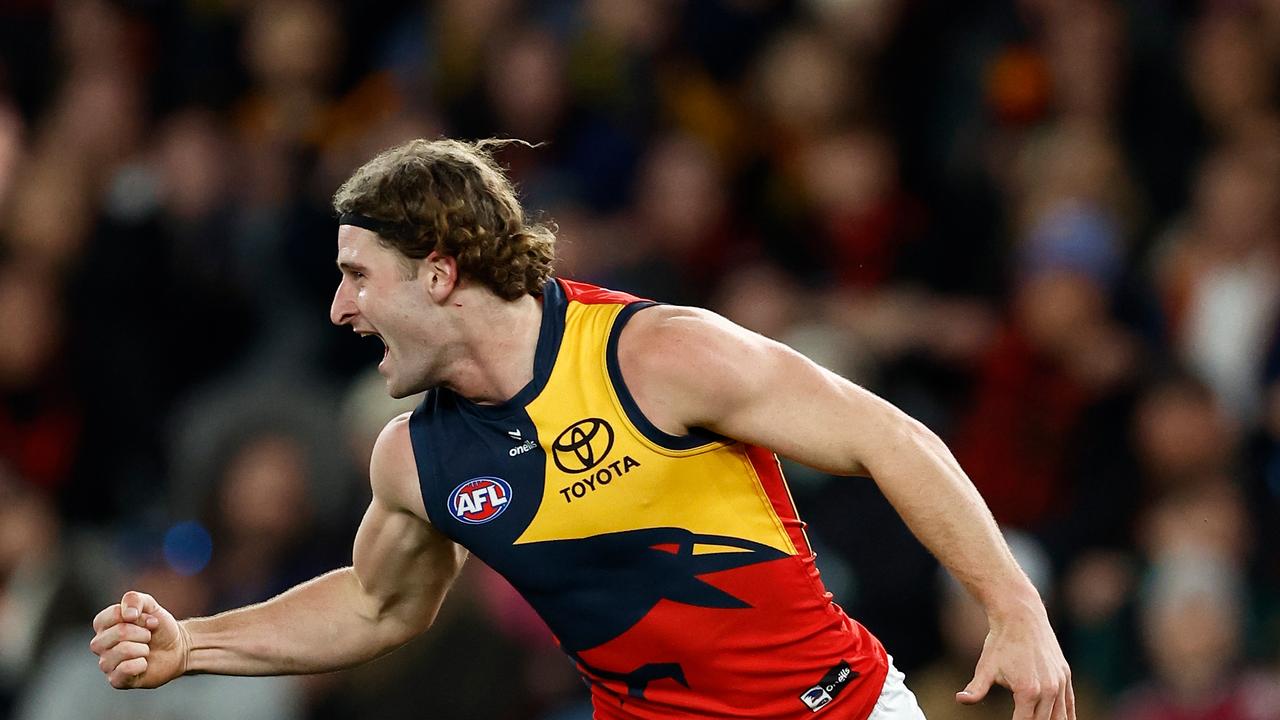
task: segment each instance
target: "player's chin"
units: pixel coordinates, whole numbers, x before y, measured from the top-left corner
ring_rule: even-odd
[[[392,372],[385,370],[380,367],[380,370],[386,378],[386,387],[389,396],[396,399],[401,399],[412,395],[421,391],[419,383],[414,382],[410,382],[402,375],[398,375]]]
[[[403,398],[406,394],[394,375],[387,372],[380,367],[379,371],[386,379],[386,390],[389,396],[396,399]]]

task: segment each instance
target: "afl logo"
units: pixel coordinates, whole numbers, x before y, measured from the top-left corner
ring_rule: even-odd
[[[607,422],[598,418],[587,418],[574,423],[562,432],[553,443],[553,459],[558,468],[566,473],[580,473],[591,469],[603,461],[613,447],[615,433]]]
[[[460,484],[450,495],[448,501],[450,513],[459,521],[469,524],[482,524],[491,521],[507,509],[511,498],[511,489],[506,481],[495,477],[477,477]]]

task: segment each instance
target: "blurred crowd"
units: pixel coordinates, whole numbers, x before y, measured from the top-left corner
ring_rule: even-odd
[[[87,649],[92,615],[128,587],[149,591],[181,617],[253,603],[350,559],[350,541],[369,495],[366,464],[378,428],[414,401],[389,401],[373,368],[382,346],[328,326],[336,232],[327,200],[343,179],[374,152],[413,137],[524,138],[500,154],[532,212],[559,225],[559,274],[671,302],[701,304],[796,348],[894,402],[944,436],[985,497],[1048,605],[1074,670],[1080,717],[1122,720],[1259,720],[1280,718],[1280,1],[1274,0],[408,0],[344,4],[322,0],[8,0],[0,4],[0,716],[28,720],[159,718],[575,720],[590,717],[584,689],[540,622],[497,576],[471,561],[430,634],[357,670],[299,679],[186,678],[157,692],[111,692]],[[969,680],[987,628],[982,611],[914,540],[871,482],[788,468],[828,588],[891,650],[931,720],[1009,718],[1007,693],[965,710],[952,698]]]

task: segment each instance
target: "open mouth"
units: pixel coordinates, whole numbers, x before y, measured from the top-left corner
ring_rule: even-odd
[[[369,337],[371,336],[377,338],[382,343],[384,348],[383,359],[385,361],[389,354],[389,346],[384,338],[376,332],[359,332],[360,337]]]

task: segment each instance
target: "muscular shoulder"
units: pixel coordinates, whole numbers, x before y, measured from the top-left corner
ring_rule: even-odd
[[[725,404],[734,402],[739,394],[753,391],[758,376],[753,372],[768,355],[789,350],[708,310],[676,306],[655,306],[637,313],[622,331],[618,347],[618,360],[624,379],[637,401],[655,423],[668,432],[680,435],[690,427],[713,427]]]
[[[701,308],[672,305],[652,305],[636,313],[623,330],[623,338],[642,338],[648,341],[670,342],[690,339],[709,329],[737,326],[715,313]]]
[[[383,428],[374,445],[370,465],[370,479],[374,495],[388,505],[420,516],[424,515],[416,464],[409,429],[410,413],[404,413],[394,418]]]

